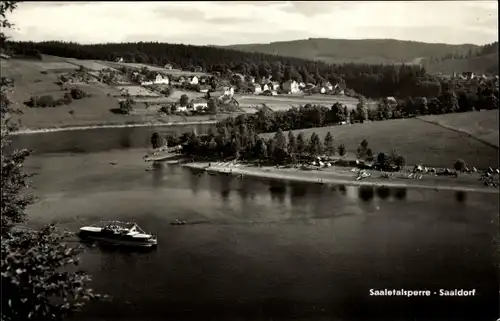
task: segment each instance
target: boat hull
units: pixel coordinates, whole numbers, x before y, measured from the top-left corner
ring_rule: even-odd
[[[84,232],[81,231],[78,235],[82,240],[99,242],[104,243],[110,245],[132,247],[145,247],[149,248],[157,246],[157,239],[139,240],[133,240],[132,238],[120,237],[111,237],[100,235],[100,233],[96,233]]]

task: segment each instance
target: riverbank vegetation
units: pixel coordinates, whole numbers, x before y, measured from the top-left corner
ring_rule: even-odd
[[[13,321],[42,320],[59,320],[74,313],[88,300],[101,299],[101,295],[93,293],[88,286],[90,277],[82,271],[76,269],[80,248],[71,246],[66,243],[68,234],[58,230],[54,225],[46,226],[39,230],[19,229],[18,225],[27,221],[26,208],[34,202],[33,196],[27,193],[30,175],[24,171],[23,164],[30,154],[29,150],[9,150],[8,134],[12,129],[9,119],[10,115],[17,112],[12,106],[7,94],[12,88],[13,84],[2,79],[0,95],[2,130],[1,135],[1,164],[2,168],[1,183],[2,196],[1,209],[1,249],[2,253],[1,264],[1,302],[2,306],[1,319]],[[2,28],[8,28],[12,26],[5,17],[17,7],[17,1],[2,1],[0,5],[0,15]],[[5,36],[2,31],[0,35],[1,50],[5,42]]]

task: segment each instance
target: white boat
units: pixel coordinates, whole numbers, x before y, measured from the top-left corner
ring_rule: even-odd
[[[81,227],[78,234],[79,237],[84,240],[95,241],[116,245],[136,247],[155,247],[157,244],[157,238],[155,235],[146,233],[135,223],[131,222],[109,221],[104,221],[97,224]]]

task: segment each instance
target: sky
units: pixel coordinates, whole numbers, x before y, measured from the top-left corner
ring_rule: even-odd
[[[199,45],[222,45],[256,43],[264,43],[312,38],[351,39],[397,39],[437,43],[460,44],[467,43],[481,45],[498,40],[498,1],[334,1],[328,2],[302,1],[277,1],[177,2],[169,1],[107,2],[95,1],[91,2],[22,2],[9,18],[17,28],[6,33],[15,41],[40,41],[57,40],[90,43],[150,41]]]

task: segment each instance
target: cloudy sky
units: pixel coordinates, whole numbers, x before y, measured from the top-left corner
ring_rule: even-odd
[[[31,40],[35,41],[60,40],[85,43],[151,41],[205,45],[209,44],[220,45],[282,41],[310,38],[358,39],[377,39],[384,38],[456,44],[466,43],[483,44],[498,41],[498,1],[458,1],[384,2],[341,1],[333,2],[281,2],[275,1],[251,2],[243,1],[221,2],[142,2],[27,2],[19,4],[18,9],[11,14],[10,18],[16,25],[16,30],[9,32],[14,40]]]

